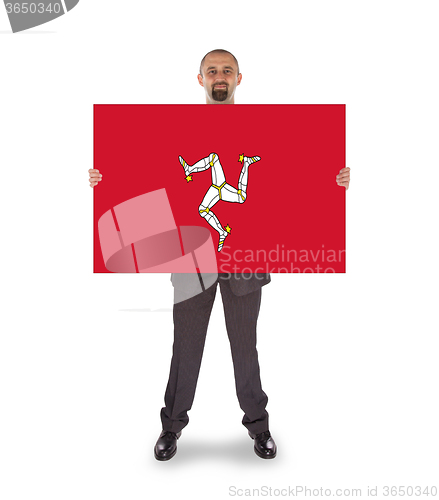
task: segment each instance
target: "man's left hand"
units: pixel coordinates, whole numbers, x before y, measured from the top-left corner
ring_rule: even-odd
[[[341,186],[345,186],[346,190],[349,188],[350,176],[350,168],[348,167],[340,170],[339,174],[336,176],[336,180],[337,184]]]

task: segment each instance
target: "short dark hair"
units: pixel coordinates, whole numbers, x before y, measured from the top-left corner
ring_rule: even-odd
[[[201,61],[200,66],[200,75],[203,76],[202,73],[202,67],[205,60],[208,55],[214,53],[226,53],[232,56],[236,63],[238,70],[238,75],[239,73],[239,65],[237,60],[235,56],[230,52],[226,50],[222,49],[214,49],[206,54]]]

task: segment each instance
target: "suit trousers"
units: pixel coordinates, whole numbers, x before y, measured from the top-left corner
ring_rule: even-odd
[[[241,423],[254,435],[268,430],[268,414],[265,408],[269,398],[262,389],[256,344],[256,328],[261,300],[261,288],[240,297],[232,293],[229,280],[220,277],[214,284],[196,296],[175,304],[173,309],[174,327],[174,339],[170,373],[165,395],[165,406],[161,410],[161,419],[164,431],[180,432],[189,422],[188,412],[192,407],[203,353],[208,325],[218,285],[219,284],[223,302],[227,332],[230,343],[234,370],[236,391],[240,407],[245,413]],[[218,420],[211,422],[215,430],[221,430],[221,408],[214,408],[214,414]]]

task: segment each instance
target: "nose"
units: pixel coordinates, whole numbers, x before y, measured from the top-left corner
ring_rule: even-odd
[[[226,77],[227,75],[224,71],[220,71],[217,73],[217,77],[216,81],[226,81]]]
[[[215,81],[215,84],[219,84],[224,83],[225,85],[226,81],[225,75],[219,74]]]

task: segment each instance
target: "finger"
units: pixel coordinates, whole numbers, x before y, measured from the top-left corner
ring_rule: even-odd
[[[95,187],[98,183],[99,182],[91,182],[90,185],[91,187]]]
[[[349,182],[338,182],[336,183],[340,186],[342,186],[346,187],[347,190],[349,186]]]
[[[350,179],[350,174],[348,171],[347,173],[343,173],[336,176],[336,179],[339,180],[343,180]]]
[[[350,167],[346,167],[342,169],[341,168],[340,173],[345,172],[346,172],[350,171]]]
[[[88,169],[89,173],[99,173],[99,170],[97,169],[89,169],[89,171]]]
[[[90,174],[90,179],[92,179],[98,181],[102,179],[102,175],[101,174],[97,175],[99,174]]]

